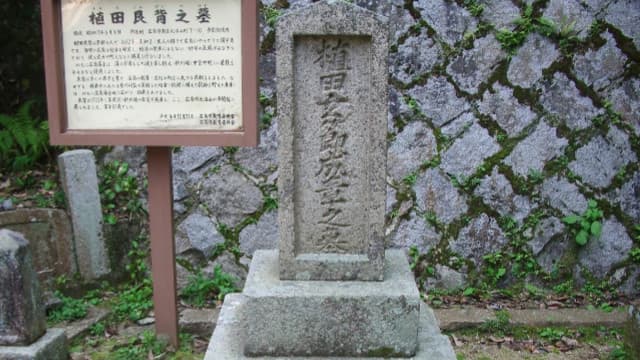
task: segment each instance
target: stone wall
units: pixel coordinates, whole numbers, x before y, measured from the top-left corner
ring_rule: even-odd
[[[388,179],[386,228],[388,247],[402,247],[424,260],[417,270],[425,286],[457,287],[480,280],[505,285],[523,279],[538,284],[554,285],[574,278],[574,284],[609,285],[629,294],[637,293],[640,264],[628,255],[638,245],[640,217],[640,75],[640,2],[633,0],[478,0],[474,1],[432,0],[351,1],[390,18],[389,108],[388,119]],[[244,277],[249,259],[256,248],[274,248],[278,242],[275,180],[278,176],[274,38],[273,22],[280,14],[312,2],[301,0],[263,0],[261,26],[261,145],[257,148],[182,148],[174,154],[176,234],[180,279],[184,281],[192,264],[210,270],[217,264],[234,275]],[[573,227],[562,222],[564,216],[584,214],[590,203],[603,212],[601,237],[592,237],[583,247],[576,243]]]

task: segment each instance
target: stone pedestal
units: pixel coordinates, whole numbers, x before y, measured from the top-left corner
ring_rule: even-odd
[[[274,360],[319,359],[399,359],[442,360],[455,359],[455,354],[447,337],[442,335],[432,311],[420,301],[419,294],[404,254],[401,250],[387,250],[385,257],[385,280],[381,282],[355,281],[294,281],[280,280],[278,276],[278,253],[274,251],[257,251],[255,255],[243,294],[227,295],[204,360],[270,359]]]
[[[382,353],[391,356],[414,356],[418,347],[417,338],[419,322],[420,297],[404,254],[399,250],[387,250],[386,255],[384,281],[294,281],[280,280],[278,273],[278,253],[274,251],[260,251],[255,253],[244,291],[246,298],[246,337],[244,351],[246,355],[255,356],[261,355],[268,356],[370,356]]]

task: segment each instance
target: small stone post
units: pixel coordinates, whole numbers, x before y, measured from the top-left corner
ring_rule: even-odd
[[[21,234],[5,229],[0,229],[0,360],[62,360],[67,358],[66,337],[62,329],[52,329],[47,332],[44,306],[38,278],[33,268],[29,243]]]
[[[58,162],[61,180],[66,196],[73,228],[75,248],[80,273],[86,280],[93,280],[109,273],[109,262],[102,229],[103,221],[95,162],[95,158],[91,150],[82,149],[65,152],[58,157]]]

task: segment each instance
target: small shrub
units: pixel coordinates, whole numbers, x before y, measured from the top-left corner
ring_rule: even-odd
[[[191,276],[187,285],[181,292],[181,296],[186,302],[199,307],[203,306],[211,299],[223,300],[226,294],[238,291],[234,284],[234,279],[231,275],[224,273],[219,265],[214,268],[214,272],[212,277],[209,277],[199,272]]]
[[[31,109],[34,102],[30,101],[21,106],[15,115],[0,115],[0,166],[3,168],[8,168],[15,171],[21,171],[33,166],[44,158],[50,156],[48,134],[48,121],[35,118],[31,116]]]
[[[48,315],[48,321],[52,323],[58,323],[64,321],[71,321],[85,318],[87,315],[87,304],[81,299],[76,299],[66,296],[59,292],[56,292],[56,296],[61,300],[62,306],[52,311]]]

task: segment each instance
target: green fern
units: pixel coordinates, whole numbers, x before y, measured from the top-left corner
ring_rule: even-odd
[[[0,166],[3,168],[10,168],[11,170],[20,171],[32,166],[44,157],[49,155],[48,126],[47,121],[38,119],[31,116],[31,109],[34,101],[30,101],[22,105],[14,116],[4,115],[0,115]]]

